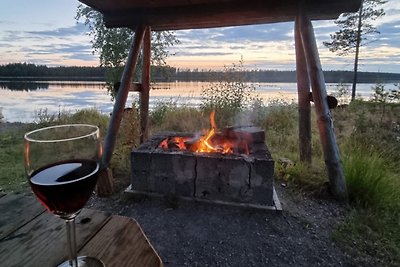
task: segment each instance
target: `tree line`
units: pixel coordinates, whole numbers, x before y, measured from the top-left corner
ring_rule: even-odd
[[[0,65],[0,77],[5,78],[32,78],[41,80],[45,79],[58,78],[63,80],[63,78],[76,80],[92,79],[99,80],[103,80],[105,76],[105,68],[99,67],[82,67],[78,66],[68,67],[64,66],[54,67],[49,67],[45,65],[39,65],[27,63],[12,63],[5,65]]]
[[[5,65],[0,65],[0,79],[19,79],[52,80],[56,79],[63,80],[91,80],[106,81],[106,67],[90,67],[70,66],[50,67],[43,65],[39,65],[24,63],[12,63]],[[193,69],[183,69],[167,66],[152,66],[152,79],[155,81],[221,81],[226,74],[225,71]],[[244,82],[296,82],[296,71],[264,70],[246,70],[238,73]],[[361,83],[391,82],[395,83],[400,82],[400,73],[359,72],[358,82]],[[325,81],[328,83],[351,83],[353,78],[353,71],[324,71]]]
[[[238,74],[243,77],[243,81],[250,82],[296,82],[296,71],[263,70],[247,70]],[[174,71],[174,80],[183,81],[219,81],[225,75],[223,71],[210,71],[188,70],[178,70],[180,69]],[[395,83],[400,82],[400,74],[396,73],[366,72],[359,72],[358,83],[374,83],[378,82],[391,83],[391,82]],[[353,71],[324,71],[324,75],[326,83],[351,83],[353,80]]]

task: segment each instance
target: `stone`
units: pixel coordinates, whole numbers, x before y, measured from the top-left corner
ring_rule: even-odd
[[[241,127],[233,127],[225,128],[224,130],[224,134],[225,134],[229,137],[227,138],[240,139],[245,139],[249,146],[253,143],[261,143],[265,142],[265,133],[261,128],[253,126],[243,126]]]

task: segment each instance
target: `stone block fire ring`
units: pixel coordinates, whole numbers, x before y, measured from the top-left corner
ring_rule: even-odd
[[[180,138],[186,140],[185,144],[190,146],[191,140],[196,140],[195,135],[186,133],[163,133],[155,136],[131,152],[131,184],[124,192],[128,194],[162,197],[171,197],[179,199],[204,202],[215,204],[223,204],[241,207],[278,211],[282,210],[280,203],[274,188],[273,178],[274,172],[274,163],[264,141],[265,137],[264,131],[256,127],[230,127],[223,130],[221,136],[233,143],[240,144],[229,154],[218,152],[207,153],[203,152],[194,152],[183,149],[174,140]]]

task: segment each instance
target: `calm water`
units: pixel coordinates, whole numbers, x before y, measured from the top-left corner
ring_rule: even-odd
[[[101,82],[67,82],[63,81],[35,82],[22,82],[0,81],[0,109],[5,121],[14,122],[30,122],[35,121],[37,112],[47,109],[48,114],[58,114],[58,112],[74,112],[83,108],[95,108],[104,113],[109,113],[112,111],[113,103],[105,88],[105,83]],[[150,110],[158,103],[164,101],[175,102],[179,105],[183,105],[198,106],[201,102],[200,92],[202,88],[208,86],[209,82],[175,82],[171,83],[160,83],[154,84],[150,94]],[[256,92],[266,103],[274,99],[284,99],[288,101],[297,101],[297,88],[295,83],[259,83],[255,84]],[[363,97],[367,98],[372,94],[371,87],[374,84],[359,84],[357,89],[359,94]],[[138,93],[130,91],[127,103],[127,107],[131,106],[133,102],[138,101]],[[327,84],[328,93],[336,92],[336,84]]]

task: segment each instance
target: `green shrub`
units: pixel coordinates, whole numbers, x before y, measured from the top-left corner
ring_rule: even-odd
[[[140,119],[138,109],[134,103],[131,109],[125,109],[120,126],[117,136],[112,158],[110,164],[110,166],[113,172],[115,190],[118,191],[125,188],[129,185],[130,181],[130,177],[131,163],[130,158],[132,149],[133,149],[139,145],[140,135]]]
[[[216,121],[217,125],[235,125],[235,117],[246,108],[251,106],[254,102],[259,102],[259,98],[255,94],[256,89],[254,85],[245,82],[245,69],[243,65],[243,59],[241,59],[238,65],[234,64],[230,67],[225,67],[223,72],[220,77],[217,78],[218,82],[210,83],[209,87],[204,87],[201,92],[202,100],[201,108],[204,112],[210,114],[214,109],[216,112]]]
[[[95,125],[99,127],[103,136],[105,134],[108,124],[109,116],[101,113],[97,109],[93,108],[83,109],[79,110],[74,113],[70,111],[59,111],[56,115],[56,113],[50,114],[47,108],[43,108],[45,109],[40,109],[35,112],[35,117],[33,127],[38,128],[45,127],[53,125],[67,124],[78,123],[83,123]]]
[[[155,126],[158,125],[160,125],[165,122],[164,121],[166,118],[167,112],[168,112],[177,108],[177,103],[171,100],[172,101],[167,102],[163,101],[157,102],[155,106],[151,112],[150,113],[150,124]]]
[[[377,208],[384,209],[391,208],[400,209],[400,180],[398,176],[400,169],[398,166],[394,166],[389,156],[378,152],[371,146],[365,143],[351,143],[344,147],[343,155],[343,164],[350,200],[356,204],[366,208]]]
[[[265,131],[266,135],[266,142],[270,148],[272,153],[276,153],[278,155],[287,157],[287,154],[298,150],[298,119],[297,106],[293,104],[287,104],[283,105],[271,105],[267,106],[262,109],[262,118],[259,122],[259,126]]]
[[[159,109],[154,110],[151,114],[151,132],[169,131],[182,132],[197,132],[201,130],[210,128],[209,115],[204,113],[200,110],[195,108],[185,106],[179,107],[167,104],[160,104],[156,107]]]

